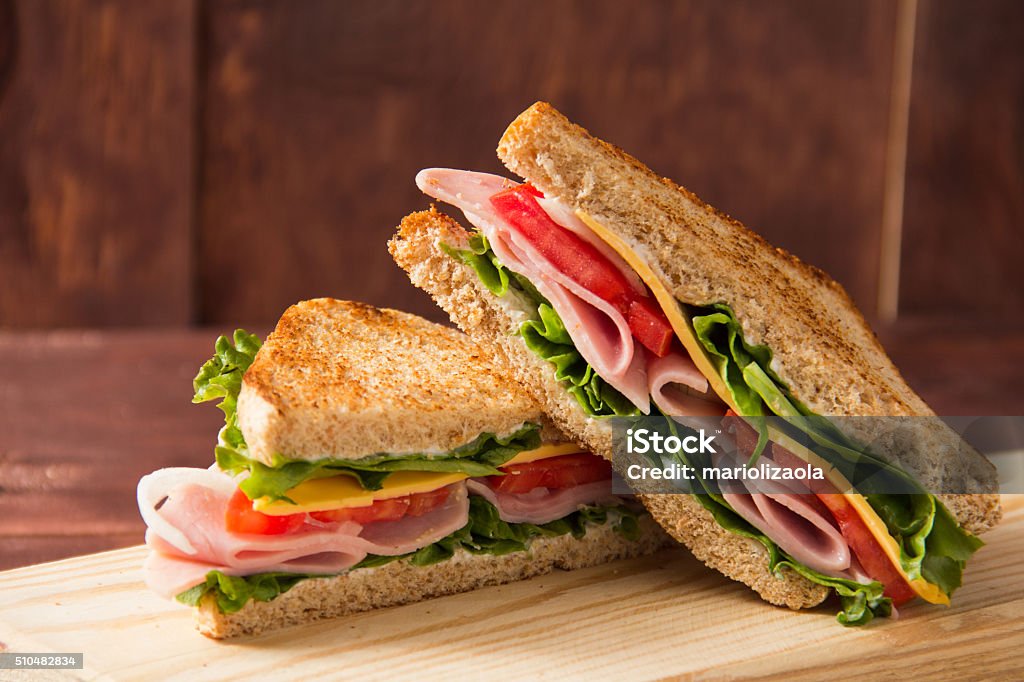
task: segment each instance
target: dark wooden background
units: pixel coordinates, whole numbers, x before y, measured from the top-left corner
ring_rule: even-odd
[[[840,280],[863,308],[912,385],[943,414],[1024,414],[1024,24],[1021,0],[819,0],[631,2],[612,0],[481,2],[474,0],[316,0],[268,2],[215,0],[0,0],[0,569],[142,541],[133,488],[142,474],[165,465],[208,466],[220,414],[210,406],[190,406],[190,380],[217,335],[240,324],[265,333],[289,303],[326,294],[443,317],[391,261],[384,244],[403,215],[428,205],[412,182],[417,169],[435,164],[501,172],[493,150],[507,122],[541,98]]]
[[[1024,311],[1024,2],[1013,0],[690,2],[399,0],[264,2],[176,0],[172,2],[0,0],[0,326],[7,328],[162,326],[272,322],[288,304],[303,298],[328,294],[439,315],[391,263],[383,244],[402,215],[427,205],[412,182],[415,171],[430,164],[501,170],[492,150],[507,121],[533,101],[542,98],[840,280],[873,320],[903,315],[980,315],[999,325]]]

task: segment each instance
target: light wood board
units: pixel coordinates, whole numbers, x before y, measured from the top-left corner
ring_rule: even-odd
[[[1006,517],[968,567],[965,584],[949,609],[918,603],[903,608],[897,621],[877,621],[867,628],[844,628],[834,621],[835,604],[799,613],[769,606],[744,587],[706,569],[682,550],[670,550],[650,557],[572,572],[562,572],[523,582],[239,640],[211,641],[194,632],[189,609],[149,593],[141,582],[142,546],[0,573],[0,642],[16,652],[85,652],[85,670],[71,672],[86,679],[257,679],[269,674],[277,681],[318,678],[373,679],[645,679],[675,676],[713,679],[757,676],[812,680],[828,676],[986,678],[1024,676],[1024,496],[1004,497]]]

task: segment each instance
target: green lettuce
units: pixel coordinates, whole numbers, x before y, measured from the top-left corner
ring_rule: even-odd
[[[251,364],[261,344],[257,337],[239,328],[231,339],[222,336],[216,341],[214,357],[203,365],[193,383],[195,394],[192,402],[197,403],[220,399],[218,406],[225,414],[225,425],[219,433],[215,454],[218,467],[231,474],[250,473],[240,486],[250,499],[265,497],[287,500],[286,492],[307,479],[343,474],[357,478],[366,490],[379,490],[390,473],[401,470],[462,473],[472,477],[502,474],[498,468],[521,451],[535,449],[541,445],[540,426],[528,423],[504,437],[485,432],[471,442],[442,455],[427,454],[407,455],[376,454],[353,460],[323,459],[314,461],[296,460],[275,454],[271,466],[251,458],[241,430],[237,424],[237,401],[243,375]]]
[[[198,606],[206,594],[214,594],[219,611],[223,613],[234,613],[244,607],[250,600],[269,601],[292,588],[296,584],[309,576],[285,573],[268,573],[242,577],[226,575],[217,569],[207,572],[205,581],[177,595],[176,599],[180,602],[192,606]]]
[[[538,306],[538,319],[523,322],[519,332],[528,348],[534,353],[547,361],[555,367],[555,376],[590,416],[637,416],[641,414],[636,406],[602,379],[577,351],[562,321],[550,304],[542,301]]]
[[[377,454],[357,459],[324,459],[312,461],[300,461],[274,455],[272,467],[225,448],[217,448],[217,463],[222,470],[235,474],[248,470],[249,476],[239,485],[250,499],[262,497],[287,500],[287,491],[306,480],[342,474],[354,476],[365,490],[379,490],[389,474],[402,470],[459,473],[472,477],[502,475],[499,467],[522,451],[535,449],[541,445],[540,426],[528,423],[503,438],[490,433],[483,433],[471,442],[442,455],[422,454],[401,455]]]
[[[710,361],[724,381],[741,414],[745,416],[757,416],[765,414],[763,398],[746,382],[744,373],[747,366],[753,364],[766,370],[772,378],[781,383],[770,368],[772,353],[768,346],[748,344],[743,337],[741,327],[729,308],[723,305],[714,305],[691,318],[696,337],[704,348]]]
[[[601,378],[579,353],[568,334],[563,322],[550,304],[527,279],[505,268],[492,251],[484,235],[477,233],[469,238],[469,249],[456,249],[444,244],[440,245],[446,253],[471,267],[485,286],[495,295],[501,297],[513,291],[536,307],[536,316],[520,325],[519,333],[531,351],[554,366],[556,379],[561,382],[589,416],[640,416],[640,412],[631,402]]]
[[[397,556],[370,555],[350,570],[380,566],[399,560],[408,560],[412,565],[426,566],[448,560],[460,549],[475,554],[501,555],[527,550],[531,541],[539,537],[553,537],[570,534],[579,539],[585,535],[589,527],[613,523],[615,531],[632,541],[639,540],[638,514],[626,506],[586,506],[562,519],[539,525],[523,523],[511,524],[501,520],[495,507],[482,497],[470,496],[469,521],[461,529],[438,541],[409,554]],[[247,576],[228,576],[216,570],[207,573],[205,581],[177,595],[177,601],[196,607],[208,594],[213,595],[221,612],[230,613],[240,610],[249,600],[268,601],[289,590],[302,580],[331,576],[274,572]]]
[[[202,366],[193,381],[194,395],[192,402],[196,404],[221,399],[217,406],[225,414],[225,423],[218,435],[217,454],[222,449],[247,458],[248,453],[243,434],[237,424],[237,399],[241,388],[243,376],[253,361],[262,344],[258,337],[242,329],[234,331],[232,340],[222,335],[216,340],[214,356]]]
[[[491,248],[485,236],[480,233],[474,233],[469,240],[469,249],[456,249],[442,242],[441,247],[446,254],[459,260],[472,268],[482,283],[494,294],[500,297],[508,293],[511,285],[511,273],[499,261]]]

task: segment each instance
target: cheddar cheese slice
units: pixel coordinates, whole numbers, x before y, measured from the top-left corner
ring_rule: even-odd
[[[269,515],[284,515],[368,506],[380,500],[396,498],[412,494],[430,492],[466,479],[467,475],[461,473],[398,471],[387,476],[380,490],[364,490],[355,477],[345,474],[308,480],[289,490],[286,495],[295,503],[263,497],[253,501],[253,509]],[[584,451],[580,446],[570,443],[547,444],[533,450],[520,452],[503,466],[518,464]]]

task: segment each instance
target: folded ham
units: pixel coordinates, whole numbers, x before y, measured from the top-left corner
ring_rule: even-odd
[[[663,358],[651,357],[648,366],[648,387],[652,400],[665,415],[681,415],[699,417],[720,417],[723,409],[721,402],[707,396],[709,385],[707,380],[700,372],[690,358],[674,351]]]
[[[613,305],[600,298],[556,269],[529,241],[521,232],[500,217],[489,201],[497,192],[519,184],[500,176],[450,169],[425,169],[415,178],[420,189],[431,197],[458,207],[470,222],[484,234],[495,254],[504,266],[528,279],[549,302],[562,320],[575,347],[601,378],[618,391],[645,414],[650,414],[652,394],[659,409],[669,414],[705,414],[711,409],[682,388],[688,387],[699,393],[707,392],[707,382],[687,355],[675,352],[664,358],[653,358],[635,342],[626,319]],[[553,198],[542,198],[537,200],[553,221],[594,245],[617,267],[638,291],[647,291],[636,272],[568,208]]]
[[[228,503],[236,485],[230,477],[218,471],[177,468],[173,476],[162,470],[143,478],[139,485],[140,508],[147,523],[146,543],[153,550],[145,563],[146,583],[157,593],[171,597],[203,581],[208,570],[219,570],[228,575],[280,572],[312,574],[335,574],[351,568],[369,554],[391,556],[409,553],[444,538],[464,526],[468,520],[468,494],[464,483],[454,484],[445,504],[421,516],[364,525],[349,521],[338,523],[308,523],[298,532],[279,535],[234,534],[226,530],[224,521]],[[175,486],[174,478],[182,481]]]
[[[740,480],[722,480],[720,484],[723,498],[739,515],[777,544],[782,550],[807,567],[826,575],[868,583],[870,579],[863,570],[830,511],[816,497],[816,492],[839,492],[827,481],[804,482],[797,480],[744,479]],[[803,468],[804,462],[774,442],[760,457],[759,465],[768,469],[786,468],[790,469]],[[733,417],[725,420],[726,429],[736,432],[739,453],[750,454],[757,436],[753,429],[740,419]],[[733,467],[738,465],[720,450],[713,458],[716,467]]]
[[[423,515],[362,525],[355,522],[321,523],[310,518],[298,532],[276,535],[235,534],[227,530],[224,522],[228,504],[237,487],[237,481],[217,469],[165,468],[142,478],[138,488],[139,507],[147,524],[146,543],[151,550],[144,565],[146,583],[153,591],[170,598],[204,581],[208,571],[217,570],[227,575],[239,576],[275,572],[321,575],[342,573],[370,555],[397,556],[410,553],[452,534],[468,523],[469,493],[481,495],[494,505],[505,522],[542,524],[562,518],[589,504],[618,504],[621,500],[612,494],[609,480],[599,481],[560,490],[537,488],[525,494],[511,494],[494,491],[483,478],[450,485],[451,492],[443,505]]]
[[[497,510],[501,519],[509,523],[523,523],[542,524],[562,518],[576,511],[582,506],[598,504],[605,505],[618,505],[622,500],[612,493],[610,480],[597,481],[554,491],[544,487],[536,488],[527,493],[513,494],[494,490],[485,479],[471,479],[466,482],[469,493],[485,497]]]

